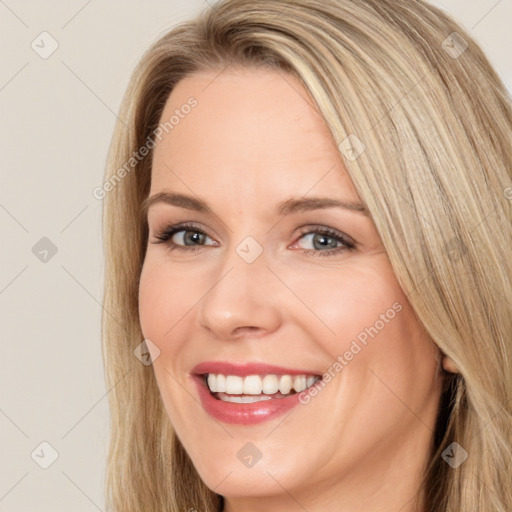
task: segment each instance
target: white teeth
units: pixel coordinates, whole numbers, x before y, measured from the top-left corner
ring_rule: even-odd
[[[209,388],[212,393],[225,393],[229,395],[259,395],[264,394],[269,395],[279,393],[288,394],[293,390],[298,393],[313,385],[321,377],[310,375],[278,375],[270,374],[262,376],[258,375],[251,375],[244,377],[231,375],[215,374],[208,374],[207,383]]]
[[[261,394],[262,390],[262,383],[261,378],[257,375],[246,376],[243,382],[243,393],[246,394],[257,395]]]
[[[293,384],[294,389],[298,392],[300,392],[306,389],[307,385],[306,376],[302,375],[297,375],[299,376],[295,376]]]
[[[243,380],[241,376],[228,375],[225,379],[226,394],[243,394]]]
[[[272,397],[266,395],[250,396],[241,396],[231,395],[223,393],[219,393],[219,399],[223,401],[239,403],[251,403],[263,401],[272,399]]]
[[[216,389],[220,392],[225,392],[226,390],[226,379],[224,375],[220,374],[219,374],[217,375],[216,376]]]
[[[293,386],[293,380],[291,376],[289,375],[284,375],[280,377],[279,391],[284,394],[288,394],[291,390]]]
[[[267,375],[263,378],[262,385],[263,389],[263,393],[268,394],[274,394],[278,391],[279,387],[279,383],[278,379],[276,375]]]
[[[210,390],[217,389],[216,383],[217,377],[215,374],[208,374],[207,380],[208,386]]]
[[[313,385],[316,380],[317,380],[316,377],[312,376],[308,376],[306,380],[306,387],[308,388],[312,385]]]

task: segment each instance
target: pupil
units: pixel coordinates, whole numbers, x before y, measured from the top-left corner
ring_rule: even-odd
[[[189,237],[189,242],[190,240],[194,243],[196,243],[200,241],[202,234],[197,232],[188,232],[192,234]]]
[[[322,241],[320,245],[322,247],[327,247],[330,245],[328,244],[327,244],[322,243],[329,239],[333,240],[333,244],[329,244],[334,248],[335,248],[336,241],[332,238],[328,236],[324,235],[318,235],[318,236],[317,240],[321,240]]]

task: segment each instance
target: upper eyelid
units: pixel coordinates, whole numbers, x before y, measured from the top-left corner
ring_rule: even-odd
[[[212,236],[208,234],[207,230],[201,227],[195,223],[190,221],[191,222],[183,221],[185,222],[169,223],[163,223],[162,227],[154,229],[149,228],[151,233],[152,231],[154,235],[162,234],[175,229],[175,233],[183,230],[186,231],[192,231],[196,230],[204,234],[210,238],[212,238]]]

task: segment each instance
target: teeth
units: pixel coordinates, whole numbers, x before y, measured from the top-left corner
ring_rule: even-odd
[[[219,392],[225,392],[226,390],[226,379],[224,375],[220,374],[219,373],[216,377],[216,388],[217,388]]]
[[[307,383],[306,376],[302,375],[294,376],[293,387],[297,392],[303,391],[307,387]]]
[[[284,375],[280,377],[279,391],[283,394],[288,394],[291,390],[293,386],[293,381],[291,376],[289,375]]]
[[[257,395],[261,394],[262,390],[262,383],[260,377],[257,375],[252,375],[246,377],[243,381],[243,394]],[[218,375],[217,378],[222,376],[223,375]]]
[[[308,388],[314,384],[314,383],[317,379],[315,377],[311,376],[306,378],[306,387]]]
[[[225,381],[226,393],[231,394],[243,394],[243,380],[241,376],[227,375]]]
[[[268,400],[272,400],[272,397],[265,395],[252,396],[234,395],[229,395],[224,393],[220,393],[218,398],[223,401],[233,402],[238,403],[251,403],[263,401]]]
[[[278,393],[289,394],[293,390],[298,393],[313,385],[321,377],[310,375],[278,375],[270,374],[262,376],[258,375],[251,375],[244,377],[231,375],[215,374],[208,374],[207,383],[209,388],[212,393],[225,393],[229,395],[262,395],[260,394],[270,395]]]
[[[262,383],[263,393],[266,394],[274,394],[278,391],[279,387],[279,381],[277,376],[275,375],[266,375],[263,379]]]

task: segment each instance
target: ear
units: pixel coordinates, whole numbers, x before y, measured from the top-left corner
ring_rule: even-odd
[[[457,368],[452,360],[447,356],[443,355],[442,358],[442,365],[444,370],[451,373],[459,373]]]

